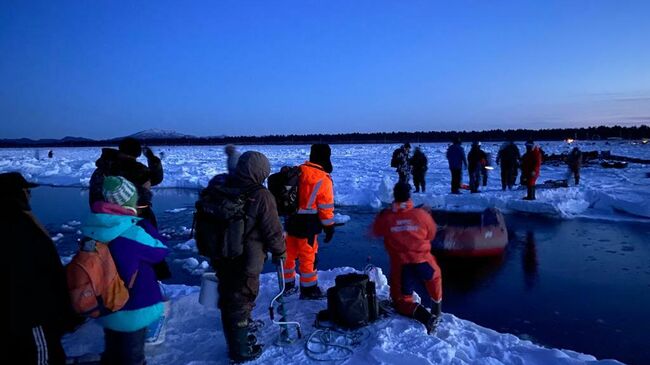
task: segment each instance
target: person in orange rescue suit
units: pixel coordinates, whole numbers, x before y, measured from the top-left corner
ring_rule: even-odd
[[[540,169],[542,161],[542,154],[539,147],[535,145],[534,141],[529,139],[526,143],[526,152],[522,158],[522,167],[521,184],[527,186],[527,196],[522,199],[527,200],[536,200],[536,181],[540,174]]]
[[[298,187],[298,211],[287,218],[286,225],[287,234],[286,239],[287,257],[284,269],[284,278],[287,290],[291,293],[295,287],[296,265],[296,259],[299,259],[300,287],[300,299],[318,299],[323,297],[323,293],[318,286],[318,278],[316,266],[316,257],[318,250],[318,243],[317,236],[320,232],[325,231],[324,243],[330,243],[334,233],[334,203],[333,184],[330,174],[333,169],[330,159],[331,155],[330,145],[325,144],[313,144],[311,148],[309,161],[299,166],[300,172]]]
[[[394,187],[394,201],[391,207],[385,209],[380,212],[373,223],[372,232],[375,236],[383,237],[385,246],[390,260],[390,295],[396,309],[399,313],[413,318],[424,324],[429,334],[434,330],[438,323],[441,315],[442,285],[441,271],[435,258],[431,253],[431,242],[434,238],[436,233],[436,224],[431,215],[427,210],[420,208],[414,208],[410,195],[410,185],[398,182]],[[422,305],[414,302],[413,293],[419,286],[424,286],[427,293],[417,293],[431,296],[431,311]]]

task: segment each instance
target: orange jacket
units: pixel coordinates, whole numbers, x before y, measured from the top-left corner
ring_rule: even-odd
[[[402,264],[427,262],[431,254],[431,241],[435,236],[437,227],[433,219],[429,213],[423,209],[417,208],[413,208],[413,202],[409,200],[405,203],[393,203],[392,207],[385,209],[378,214],[373,224],[373,235],[384,237],[384,243],[391,259],[397,258]]]
[[[323,226],[328,226],[334,224],[334,204],[333,183],[329,174],[323,170],[320,165],[310,162],[306,162],[300,166],[301,173],[299,178],[298,199],[298,209],[297,214],[317,214]]]
[[[526,152],[522,158],[522,174],[524,177],[524,181],[521,183],[526,183],[527,186],[534,186],[538,177],[539,177],[542,158],[540,149],[536,145],[530,152]]]

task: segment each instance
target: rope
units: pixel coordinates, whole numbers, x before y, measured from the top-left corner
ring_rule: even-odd
[[[328,362],[343,362],[349,360],[354,353],[354,348],[370,337],[370,332],[366,327],[353,331],[345,331],[328,328],[315,330],[309,337],[305,343],[305,353],[310,360]]]

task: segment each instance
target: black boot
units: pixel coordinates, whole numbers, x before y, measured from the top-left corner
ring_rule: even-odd
[[[291,280],[293,281],[288,281],[290,282],[285,281],[285,287],[284,291],[283,296],[287,296],[295,294],[297,291],[295,280]]]
[[[428,334],[432,334],[434,332],[437,325],[439,321],[438,320],[439,317],[432,314],[426,308],[419,304],[413,315],[413,318],[424,324]]]
[[[229,353],[229,358],[231,359],[231,363],[242,363],[256,359],[262,355],[262,345],[256,343],[257,338],[253,335],[249,335],[248,328],[246,327],[236,327],[231,329],[225,330]]]
[[[300,299],[307,300],[317,300],[321,299],[325,297],[325,295],[320,288],[316,285],[309,287],[305,287],[301,286],[300,289]]]

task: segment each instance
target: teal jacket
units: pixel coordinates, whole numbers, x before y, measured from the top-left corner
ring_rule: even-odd
[[[164,239],[149,222],[137,217],[112,214],[95,213],[91,215],[81,229],[84,235],[91,238],[108,244],[119,274],[122,279],[135,277],[133,285],[129,290],[129,300],[120,311],[98,318],[99,323],[106,328],[116,331],[125,332],[133,332],[146,327],[161,317],[163,312],[163,296],[153,268],[154,264],[162,261],[168,253],[168,249],[163,243]]]

